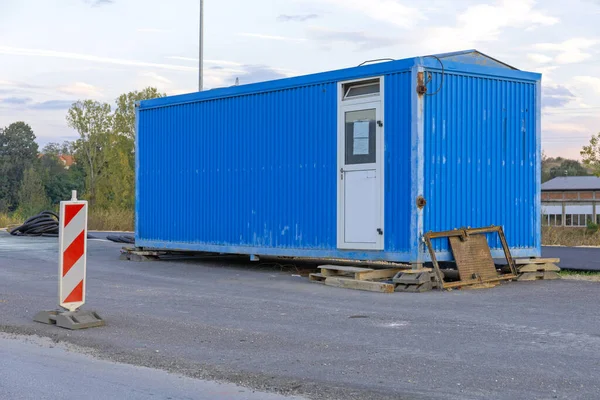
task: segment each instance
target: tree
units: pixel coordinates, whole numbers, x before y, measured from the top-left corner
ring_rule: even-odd
[[[40,176],[34,167],[30,167],[25,171],[23,179],[18,192],[19,211],[26,216],[32,216],[44,210],[48,205],[48,200],[46,196],[45,189]]]
[[[140,91],[135,91],[120,95],[116,100],[116,107],[114,115],[114,132],[120,135],[124,135],[132,141],[132,145],[135,138],[135,105],[138,101],[162,97],[167,95],[159,92],[155,87],[148,87]]]
[[[566,176],[587,176],[590,174],[585,167],[578,161],[574,160],[564,159],[560,165],[551,168],[549,172],[550,178],[551,179],[555,177]]]
[[[130,161],[130,146],[129,139],[124,136],[113,134],[111,137],[111,145],[107,151],[107,162],[106,167],[98,182],[97,205],[104,208],[133,209],[134,203],[134,169]]]
[[[24,122],[21,121],[10,124],[7,128],[0,130],[0,211],[12,211],[16,209],[18,201],[18,191],[24,176],[24,172],[34,164],[37,158],[38,150],[38,146],[35,141],[35,136],[30,126]]]
[[[61,153],[61,146],[59,143],[51,142],[45,145],[42,150],[42,154],[45,156],[54,156],[58,157]]]
[[[74,155],[74,143],[70,141],[63,141],[60,150],[61,155]]]
[[[135,91],[120,95],[116,100],[116,107],[113,122],[113,133],[110,140],[111,145],[107,150],[107,165],[101,180],[98,196],[100,205],[104,207],[112,207],[132,209],[134,204],[135,184],[134,180],[135,162],[135,104],[139,101],[165,96],[164,92],[160,94],[157,89],[152,87],[148,87],[140,91]]]
[[[550,176],[550,168],[548,167],[549,161],[550,160],[547,156],[543,150],[542,152],[541,167],[542,173],[541,171],[542,177],[541,175],[542,183],[543,183],[551,179]]]
[[[75,159],[85,172],[86,194],[90,202],[90,206],[96,206],[104,208],[133,208],[134,201],[135,137],[135,105],[137,101],[166,96],[155,88],[149,87],[139,91],[135,91],[123,94],[116,99],[116,110],[111,114],[110,105],[88,100],[76,102],[68,112],[67,119],[68,124],[78,132],[80,137],[74,144]],[[53,146],[51,150],[55,150],[59,145]]]
[[[74,163],[69,169],[65,169],[64,164],[60,161],[57,156],[51,153],[45,153],[40,160],[39,174],[45,188],[46,195],[49,201],[50,205],[55,205],[64,200],[68,200],[71,196],[71,190],[77,190],[79,194],[84,192],[85,175],[81,167]]]
[[[75,102],[68,111],[67,118],[67,124],[78,132],[79,138],[75,143],[74,147],[76,161],[82,166],[86,176],[86,190],[91,207],[94,205],[96,197],[96,190],[98,181],[106,164],[106,155],[109,148],[111,131],[113,120],[111,113],[111,108],[109,104],[89,100]]]
[[[598,135],[593,135],[590,140],[590,144],[583,147],[580,153],[583,159],[583,163],[587,166],[592,169],[594,175],[600,176],[600,133],[596,134]]]

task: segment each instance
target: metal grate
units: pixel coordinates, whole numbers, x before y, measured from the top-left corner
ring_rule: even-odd
[[[485,235],[474,235],[462,237],[449,237],[450,244],[455,260],[459,274],[461,280],[466,280],[479,279],[483,281],[488,281],[497,278],[498,276],[488,243]]]

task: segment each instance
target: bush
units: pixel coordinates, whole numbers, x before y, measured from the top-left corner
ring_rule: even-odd
[[[599,226],[597,223],[589,222],[587,224],[587,229],[588,233],[594,233],[598,232],[599,228]]]
[[[21,216],[16,213],[10,213],[12,214],[4,213],[0,213],[0,229],[6,228],[10,226],[16,225],[20,225],[25,220]]]

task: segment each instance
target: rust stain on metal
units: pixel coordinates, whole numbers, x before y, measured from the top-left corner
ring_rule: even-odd
[[[424,72],[418,72],[417,75],[417,93],[420,95],[422,95],[426,93],[427,92],[427,88],[424,83]]]
[[[416,203],[418,209],[423,209],[425,206],[426,205],[426,201],[424,197],[422,196],[418,196]]]

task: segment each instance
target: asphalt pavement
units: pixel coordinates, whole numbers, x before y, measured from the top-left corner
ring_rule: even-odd
[[[161,399],[184,400],[198,399],[215,400],[244,399],[249,400],[302,400],[302,397],[291,397],[255,391],[232,384],[194,379],[160,370],[105,361],[94,357],[86,350],[40,338],[0,334],[0,357],[2,361],[0,369],[0,399],[38,400],[69,399],[103,400],[108,399],[131,400]]]
[[[600,385],[600,308],[596,307],[600,290],[598,283],[567,281],[512,282],[488,290],[382,294],[327,287],[309,282],[289,266],[252,264],[240,258],[142,262],[118,261],[120,245],[100,240],[89,240],[87,309],[94,309],[106,319],[107,327],[71,332],[31,321],[36,311],[55,308],[57,285],[56,238],[15,238],[0,231],[0,331],[21,335],[35,335],[82,347],[98,360],[146,367],[211,382],[226,382],[264,392],[301,396],[316,399],[597,399]],[[103,372],[111,369],[98,367],[99,380]],[[130,385],[135,387],[137,379],[133,374]],[[0,376],[7,367],[0,363]]]
[[[600,271],[600,248],[592,247],[572,247],[550,246],[542,248],[542,256],[550,258],[560,258],[559,266],[563,269],[567,270]]]

